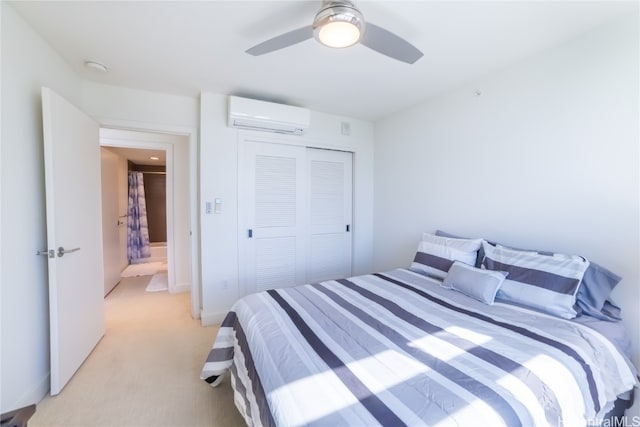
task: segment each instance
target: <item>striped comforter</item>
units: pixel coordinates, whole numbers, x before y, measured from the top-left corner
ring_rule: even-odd
[[[636,383],[635,370],[627,359],[606,339],[596,331],[577,323],[506,304],[486,305],[455,291],[441,288],[438,281],[406,270],[399,270],[252,294],[238,301],[224,320],[202,372],[202,378],[214,386],[219,384],[223,375],[230,371],[236,405],[249,425],[284,426],[316,425],[399,426],[405,425],[508,426],[562,426],[597,425],[618,395],[631,389]]]

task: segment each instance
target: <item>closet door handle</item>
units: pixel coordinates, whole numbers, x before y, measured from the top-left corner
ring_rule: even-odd
[[[350,224],[347,224],[346,227],[346,232],[350,232]]]

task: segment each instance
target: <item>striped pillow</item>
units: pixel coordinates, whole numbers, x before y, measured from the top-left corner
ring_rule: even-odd
[[[497,293],[496,298],[513,302],[568,319],[574,318],[577,314],[574,308],[577,293],[584,274],[590,263],[586,259],[576,256],[560,254],[554,254],[544,255],[533,252],[513,250],[499,245],[494,246],[483,240],[485,255],[482,266],[489,270],[509,272],[509,274]]]
[[[411,265],[410,270],[441,279],[445,278],[449,269],[454,261],[460,261],[473,266],[476,260],[478,250],[482,243],[482,239],[461,239],[436,236],[428,233],[424,233],[423,238],[418,247],[417,252]]]

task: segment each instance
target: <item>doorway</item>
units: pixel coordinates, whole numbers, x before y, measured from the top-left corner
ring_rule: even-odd
[[[190,292],[191,274],[191,258],[189,236],[189,211],[183,207],[188,206],[188,199],[182,200],[189,192],[188,170],[189,166],[188,137],[177,135],[149,132],[100,128],[100,143],[103,156],[103,219],[105,275],[105,296],[124,277],[143,275],[152,276],[148,291],[167,290],[171,293]],[[142,253],[134,254],[127,246],[132,222],[129,204],[129,182],[139,176],[143,207],[145,211],[144,221],[147,245]]]

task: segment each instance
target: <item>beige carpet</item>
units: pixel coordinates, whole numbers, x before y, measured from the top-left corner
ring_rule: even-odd
[[[199,379],[200,371],[217,331],[217,327],[204,328],[190,316],[189,294],[170,295],[166,292],[145,293],[150,276],[124,278],[105,300],[106,334],[89,357],[59,395],[47,397],[37,405],[36,412],[29,422],[29,427],[48,426],[140,426],[243,426],[244,422],[235,407],[228,377],[216,390]]]

